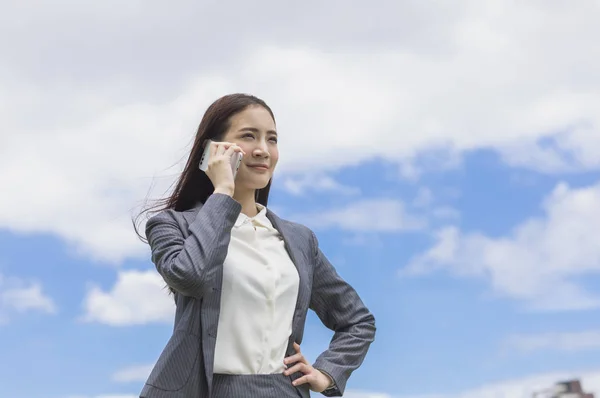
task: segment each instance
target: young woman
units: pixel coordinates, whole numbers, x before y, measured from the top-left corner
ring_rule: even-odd
[[[375,320],[353,288],[341,278],[320,250],[314,233],[305,226],[280,219],[266,207],[273,173],[279,159],[278,136],[273,113],[264,101],[250,95],[235,94],[220,98],[209,107],[200,123],[189,159],[172,195],[161,203],[162,210],[147,221],[145,230],[155,266],[174,295],[176,306],[174,331],[141,392],[140,397],[183,398],[273,398],[310,397],[309,389],[327,396],[342,396],[350,374],[360,366],[375,335]],[[311,366],[300,350],[308,308],[314,310],[324,324],[335,332],[328,349]],[[211,145],[207,172],[198,169],[205,145]],[[236,176],[232,173],[231,158],[238,151],[244,156]]]

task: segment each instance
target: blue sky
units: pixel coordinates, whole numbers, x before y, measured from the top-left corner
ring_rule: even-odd
[[[596,51],[600,13],[598,1],[508,3],[500,0],[443,2],[385,1],[370,4],[306,1],[294,6],[267,0],[252,3],[144,2],[40,2],[30,9],[17,0],[0,2],[0,42],[0,221],[0,387],[7,398],[135,398],[172,330],[173,305],[150,261],[148,248],[134,235],[129,218],[148,196],[161,197],[181,170],[201,114],[213,100],[229,92],[249,92],[264,98],[276,113],[281,155],[270,205],[279,215],[315,229],[324,252],[377,316],[378,335],[364,364],[349,380],[347,398],[519,398],[564,378],[580,377],[586,389],[600,393],[600,335],[598,274],[600,270],[600,57]],[[312,315],[307,324],[304,352],[313,359],[326,348],[331,335]]]

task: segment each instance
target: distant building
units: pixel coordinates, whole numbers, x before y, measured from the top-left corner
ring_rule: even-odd
[[[557,383],[553,388],[547,390],[534,393],[533,398],[595,398],[595,395],[592,393],[585,393],[582,388],[580,380],[575,379]]]

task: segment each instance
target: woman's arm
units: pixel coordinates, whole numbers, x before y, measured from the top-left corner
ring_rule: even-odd
[[[313,232],[313,243],[315,267],[313,278],[313,285],[310,306],[316,313],[324,325],[335,332],[328,349],[317,358],[313,367],[322,371],[333,379],[334,388],[323,391],[325,396],[342,396],[348,379],[353,371],[357,369],[362,363],[370,345],[374,340],[376,330],[374,317],[366,307],[354,289],[339,276],[334,268],[318,247],[318,241]]]
[[[188,227],[189,235],[185,240],[181,228],[170,211],[161,212],[148,220],[145,230],[152,254],[152,260],[158,271],[169,287],[186,296],[202,297],[211,286],[215,270],[222,265],[227,254],[231,230],[241,210],[241,205],[227,194],[213,194],[205,202],[195,219]]]

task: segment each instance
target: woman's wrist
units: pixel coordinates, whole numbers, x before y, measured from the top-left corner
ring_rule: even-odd
[[[317,369],[319,372],[323,374],[327,378],[329,383],[327,388],[325,389],[327,390],[335,388],[336,386],[335,382],[333,378],[330,374],[323,370],[319,369]]]
[[[233,197],[234,191],[234,189],[229,187],[216,187],[213,193],[218,193],[223,194],[228,196]]]

